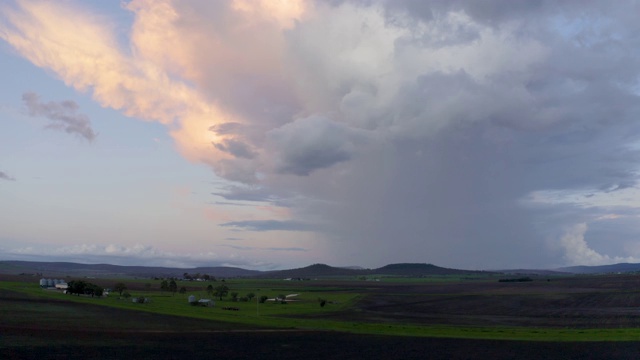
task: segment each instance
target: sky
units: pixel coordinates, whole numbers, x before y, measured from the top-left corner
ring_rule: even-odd
[[[640,35],[640,3],[635,1],[385,0],[235,0],[213,1],[179,0],[82,1],[6,0],[0,6],[0,259],[188,267],[231,266],[262,270],[294,268],[316,263],[373,268],[400,262],[426,263],[461,269],[550,268],[640,261]]]

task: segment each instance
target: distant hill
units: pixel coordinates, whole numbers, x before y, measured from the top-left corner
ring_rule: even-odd
[[[45,276],[55,276],[59,277],[70,276],[109,277],[176,277],[181,278],[185,272],[192,274],[198,273],[218,277],[245,277],[254,276],[262,272],[232,267],[209,267],[187,268],[152,267],[140,266],[124,266],[105,264],[84,264],[65,262],[43,262],[21,261],[0,261],[0,272],[12,274],[28,273],[27,274],[41,273]]]
[[[371,271],[375,274],[386,275],[411,276],[436,275],[458,275],[475,274],[486,273],[488,272],[480,271],[464,270],[444,268],[432,264],[416,263],[400,263],[396,264],[391,264]]]
[[[324,264],[315,264],[306,267],[286,270],[274,271],[270,271],[259,275],[259,277],[268,278],[280,278],[284,279],[289,278],[307,278],[322,277],[345,276],[357,276],[366,274],[366,270],[362,270],[345,268],[334,267]]]
[[[258,276],[263,277],[286,278],[305,278],[335,276],[368,276],[373,275],[402,276],[413,277],[418,276],[441,275],[469,275],[473,274],[488,273],[481,271],[476,271],[452,269],[440,267],[432,264],[414,263],[400,263],[396,264],[390,264],[380,268],[374,269],[357,269],[338,267],[334,267],[324,264],[316,264],[302,268],[287,270],[268,272]]]
[[[133,266],[124,266],[105,264],[84,264],[65,262],[0,261],[0,273],[9,274],[40,274],[44,276],[57,277],[75,276],[109,278],[122,277],[174,277],[181,278],[185,272],[193,275],[194,273],[206,274],[220,278],[245,277],[278,278],[306,278],[351,276],[356,277],[373,275],[404,276],[456,275],[488,273],[486,272],[443,268],[430,264],[403,263],[386,265],[380,268],[372,269],[334,267],[324,264],[316,264],[301,268],[276,271],[263,271],[249,270],[233,267],[214,267],[180,268]]]
[[[577,274],[588,274],[611,273],[640,272],[640,264],[636,263],[621,263],[617,264],[596,266],[581,266],[563,267],[556,270],[566,272]]]

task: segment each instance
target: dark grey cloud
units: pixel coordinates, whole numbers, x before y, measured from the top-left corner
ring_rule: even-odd
[[[232,156],[213,164],[219,176],[252,185],[224,188],[213,194],[229,201],[288,206],[294,221],[237,221],[220,224],[230,231],[308,231],[304,236],[322,238],[323,256],[335,262],[375,267],[392,262],[431,262],[450,267],[471,268],[542,267],[580,258],[569,253],[588,248],[607,255],[593,259],[615,259],[640,252],[632,243],[640,234],[640,227],[633,221],[640,213],[633,200],[640,174],[640,89],[640,25],[636,2],[467,0],[378,0],[346,1],[336,0],[313,7],[314,15],[297,22],[288,30],[269,33],[266,22],[259,33],[226,33],[222,27],[207,27],[219,40],[230,43],[231,62],[221,61],[213,48],[198,49],[195,73],[205,74],[192,82],[198,90],[242,121],[220,124],[208,130],[225,137],[214,145]],[[224,2],[186,2],[175,11],[206,24],[236,23],[233,12]],[[566,232],[574,235],[574,243],[560,241]]]
[[[67,100],[60,102],[49,102],[47,103],[41,102],[39,96],[31,91],[23,94],[22,98],[28,110],[30,116],[47,118],[50,122],[44,128],[62,131],[71,134],[75,134],[84,138],[89,141],[93,141],[97,135],[91,127],[91,122],[88,116],[78,113],[79,106],[75,101]]]
[[[268,189],[258,186],[229,186],[225,188],[223,192],[215,192],[211,194],[219,196],[227,200],[234,201],[264,202],[272,202],[276,200],[275,195]]]
[[[296,221],[261,220],[250,220],[248,221],[236,221],[220,224],[220,226],[233,228],[241,230],[252,231],[313,231],[318,229],[318,226],[302,222]]]
[[[336,14],[332,24],[301,23],[287,35],[293,58],[311,88],[299,89],[301,96],[320,102],[313,117],[294,120],[267,133],[277,172],[287,176],[272,174],[263,182],[268,189],[284,189],[302,196],[291,208],[300,221],[328,223],[322,229],[338,262],[378,265],[394,260],[438,263],[466,268],[561,265],[569,250],[557,244],[568,226],[589,222],[585,238],[600,252],[624,256],[622,244],[640,235],[640,228],[625,220],[623,229],[608,225],[607,213],[636,213],[640,211],[602,205],[586,205],[566,200],[572,192],[591,201],[607,194],[620,194],[635,188],[638,182],[640,127],[635,120],[639,117],[640,39],[636,36],[639,26],[631,15],[635,5],[618,3],[614,7],[595,2],[403,1],[333,2],[333,11],[349,14],[349,5],[376,12],[382,6],[387,28],[401,33],[389,48],[384,48],[384,34],[369,17],[349,17],[354,28],[367,28],[351,42],[331,35],[332,28],[349,29]],[[360,57],[356,50],[368,51],[367,35],[378,39],[379,57]],[[525,200],[541,191],[557,194],[545,203],[533,206]],[[353,133],[362,134],[366,141],[353,140]],[[604,245],[608,234],[617,244]],[[314,46],[305,46],[315,34]]]
[[[593,11],[602,14],[609,12],[614,8],[599,1],[585,0],[571,0],[559,2],[550,0],[517,1],[501,0],[489,0],[480,2],[472,0],[438,0],[432,1],[410,0],[386,1],[385,9],[390,20],[396,20],[405,16],[425,22],[434,21],[446,14],[452,12],[463,12],[479,23],[494,26],[498,26],[515,21],[523,21],[536,22],[555,16],[583,16]]]
[[[223,139],[222,141],[214,144],[217,149],[221,151],[226,152],[238,158],[253,159],[257,154],[249,145],[241,141],[233,139]]]
[[[335,164],[350,160],[355,150],[355,140],[356,136],[351,129],[344,125],[320,116],[313,116],[308,118],[300,119],[269,132],[268,136],[272,143],[276,152],[277,159],[276,170],[281,173],[305,176],[316,170],[330,167]]]
[[[0,179],[5,180],[11,181],[15,181],[16,179],[13,177],[4,172],[0,171]]]

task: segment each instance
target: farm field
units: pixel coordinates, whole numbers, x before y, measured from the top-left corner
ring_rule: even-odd
[[[297,301],[284,304],[273,302],[232,302],[228,295],[211,308],[190,306],[186,296],[208,297],[205,282],[178,282],[188,288],[185,294],[172,294],[160,291],[158,280],[123,280],[132,296],[146,296],[151,303],[138,304],[112,293],[106,298],[79,297],[40,289],[35,278],[3,275],[0,284],[0,355],[4,358],[47,358],[48,354],[63,354],[70,359],[79,349],[98,358],[118,358],[117,354],[147,358],[181,358],[184,353],[198,355],[219,351],[226,359],[243,358],[248,352],[259,351],[253,358],[299,358],[301,351],[309,358],[369,358],[387,354],[392,358],[423,358],[427,353],[432,358],[485,358],[481,354],[498,358],[577,358],[636,358],[640,352],[640,280],[635,276],[579,276],[556,278],[537,278],[530,282],[500,283],[494,278],[468,280],[451,278],[447,281],[359,281],[346,279],[294,282],[278,280],[226,280],[231,291],[243,295],[250,292],[271,297],[295,294]],[[87,279],[108,288],[120,280]],[[236,307],[238,311],[226,311],[222,307]],[[318,298],[327,300],[321,308]]]

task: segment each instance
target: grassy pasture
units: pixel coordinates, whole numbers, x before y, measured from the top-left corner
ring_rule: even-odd
[[[159,291],[160,280],[121,280],[87,279],[108,288],[120,280],[126,284],[132,297],[146,296],[152,300],[147,304],[136,304],[113,293],[107,298],[78,297],[40,289],[35,281],[0,281],[0,290],[15,298],[3,302],[3,322],[8,326],[39,321],[55,328],[57,318],[63,318],[66,325],[77,324],[79,318],[87,319],[95,308],[75,310],[72,304],[87,304],[128,311],[137,315],[114,323],[96,319],[91,323],[99,329],[130,329],[164,331],[173,328],[171,323],[150,323],[135,321],[137,317],[160,315],[209,325],[205,329],[280,329],[327,330],[352,333],[452,338],[521,340],[536,341],[640,341],[640,281],[634,276],[554,278],[551,282],[541,278],[529,283],[498,283],[496,279],[471,279],[451,278],[445,282],[441,276],[429,282],[425,278],[374,282],[347,280],[296,281],[240,279],[229,279],[224,283],[241,297],[251,292],[257,296],[251,302],[232,302],[228,296],[211,308],[190,306],[186,297],[211,298],[206,292],[207,285],[219,286],[222,282],[178,282],[178,287],[185,286],[188,290],[186,294],[172,294]],[[263,295],[272,298],[281,294],[298,294],[297,301],[286,304],[271,302],[260,304],[255,300]],[[36,306],[26,301],[15,301],[16,295],[41,300],[46,306]],[[327,304],[321,308],[317,298],[327,299]],[[222,310],[229,306],[236,307],[238,311]]]

